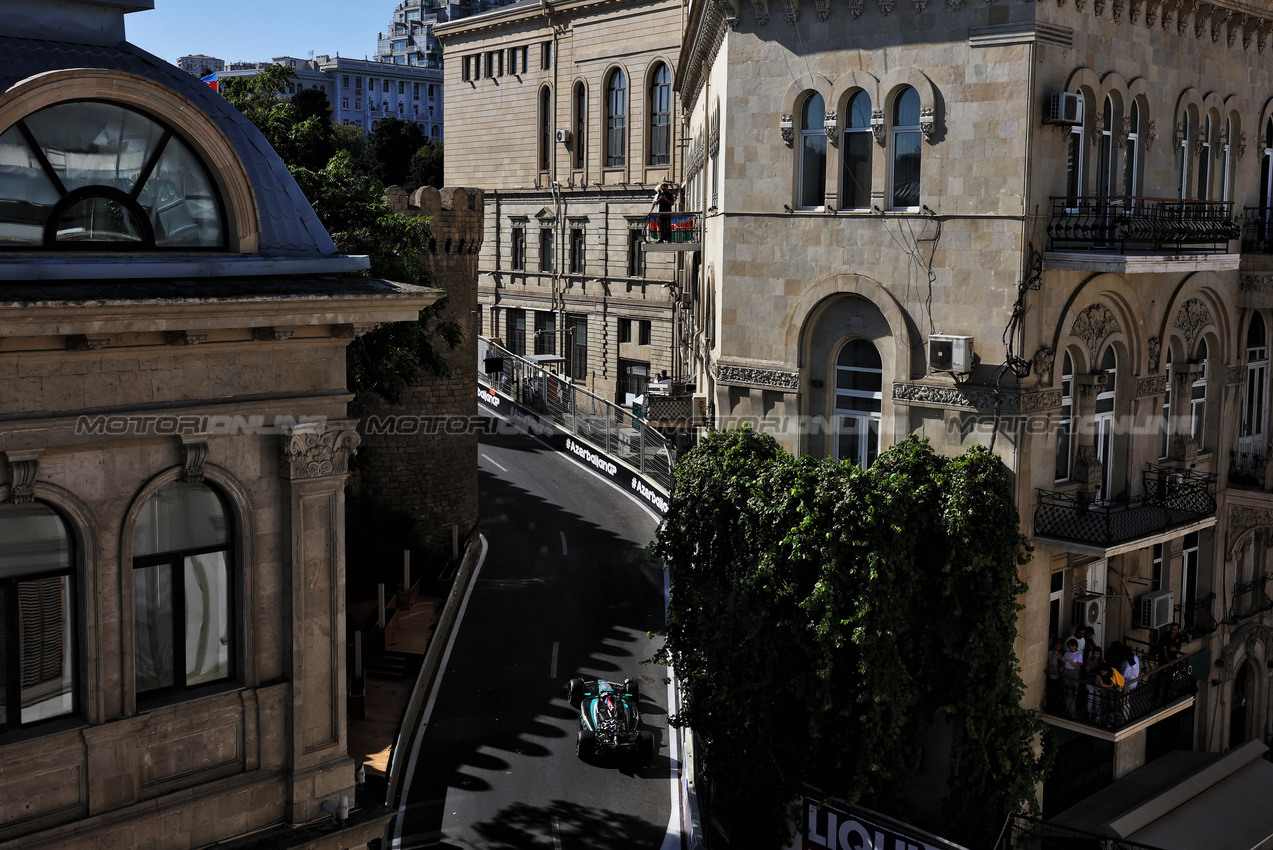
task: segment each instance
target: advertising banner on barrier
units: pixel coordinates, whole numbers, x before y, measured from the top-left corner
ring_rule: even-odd
[[[820,803],[818,799],[806,795],[804,803],[801,850],[967,850],[960,846],[885,816],[855,807],[839,807],[831,803]]]
[[[478,401],[521,427],[577,463],[596,472],[622,488],[631,492],[660,516],[666,514],[668,507],[668,497],[638,473],[619,463],[592,445],[541,421],[534,411],[479,384]]]

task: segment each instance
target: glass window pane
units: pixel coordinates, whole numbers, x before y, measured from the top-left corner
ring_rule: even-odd
[[[850,461],[856,465],[861,463],[861,428],[863,421],[857,417],[845,416],[839,418],[839,426],[837,458],[842,461]]]
[[[227,544],[229,540],[228,520],[218,495],[207,486],[174,481],[161,489],[146,503],[138,517],[134,534],[133,557]]]
[[[134,569],[133,576],[136,689],[139,694],[174,685],[174,605],[172,585],[172,566],[165,564],[159,566]]]
[[[823,130],[825,120],[825,110],[823,98],[815,93],[808,98],[803,106],[801,130]]]
[[[25,122],[68,192],[83,187],[96,185],[107,186],[130,192],[146,161],[154,151],[164,132],[162,127],[147,116],[114,104],[82,101],[49,107],[26,117]]]
[[[893,189],[892,207],[918,207],[920,196],[920,146],[921,134],[917,132],[900,132],[894,134]]]
[[[73,670],[72,657],[70,579],[66,576],[17,582],[19,617],[19,651],[21,678],[21,723],[28,723],[69,713],[73,710],[72,680]]]
[[[882,369],[882,361],[877,349],[869,340],[859,338],[850,341],[844,345],[837,358],[837,366],[867,369]]]
[[[9,619],[8,590],[5,586],[0,586],[0,726],[7,724],[9,720],[7,683],[9,679],[8,668],[8,635],[10,626]]]
[[[847,126],[856,129],[870,129],[871,103],[870,96],[865,92],[860,92],[853,97],[850,106]]]
[[[837,370],[836,383],[837,390],[849,390],[874,393],[882,392],[882,375],[879,371],[872,372],[841,368]]]
[[[825,180],[826,138],[824,133],[803,135],[802,168],[801,207],[815,207],[824,205]]]
[[[871,206],[870,199],[872,147],[872,136],[867,132],[845,132],[843,144],[843,186],[841,204],[844,209],[867,209]]]
[[[140,243],[144,240],[143,229],[130,210],[122,203],[114,199],[102,197],[89,197],[75,203],[65,211],[57,222],[55,240],[59,242],[111,242]]]
[[[230,578],[224,551],[185,558],[184,563],[186,683],[189,686],[225,679],[230,675]]]
[[[71,544],[69,532],[61,517],[45,505],[37,502],[26,504],[0,504],[0,541],[5,542],[0,548],[0,578],[22,575],[67,570],[71,567]]]
[[[173,137],[169,142],[137,200],[149,215],[154,228],[156,245],[160,247],[219,247],[224,239],[219,203],[213,186],[200,162],[185,144]]]
[[[894,127],[917,127],[919,123],[920,111],[920,99],[915,89],[907,88],[897,97],[894,106]]]
[[[60,198],[59,193],[31,150],[17,127],[12,127],[0,136],[0,244],[42,245],[44,225],[52,208]]]

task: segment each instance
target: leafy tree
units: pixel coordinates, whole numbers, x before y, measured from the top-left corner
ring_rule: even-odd
[[[772,438],[745,430],[710,434],[678,463],[671,505],[653,548],[670,573],[671,599],[661,660],[672,664],[684,687],[684,707],[675,722],[694,727],[703,740],[703,764],[715,783],[714,805],[731,832],[751,836],[755,846],[784,846],[792,804],[808,782],[845,801],[914,820],[903,801],[923,755],[918,745],[933,724],[947,724],[951,740],[945,832],[974,846],[988,846],[1007,812],[1035,806],[1034,789],[1046,766],[1033,752],[1039,723],[1019,707],[1023,688],[1013,651],[1024,548],[1006,469],[990,452],[976,447],[951,460],[912,437],[882,454],[866,473],[851,464],[788,455]]]
[[[393,117],[387,117],[377,122],[369,138],[369,150],[377,165],[376,176],[386,185],[406,185],[407,174],[413,156],[426,142],[424,131],[417,123],[404,121]]]
[[[252,76],[232,77],[220,82],[219,91],[222,95],[270,138],[268,115],[286,96],[289,85],[295,85],[296,73],[291,67],[275,64],[271,64]]]
[[[405,185],[409,192],[416,188],[427,185],[439,188],[443,187],[443,143],[430,141],[426,143],[415,152],[411,158]]]

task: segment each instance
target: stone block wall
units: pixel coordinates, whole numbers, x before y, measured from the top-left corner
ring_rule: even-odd
[[[452,351],[440,339],[434,343],[452,370],[449,377],[427,376],[404,393],[401,404],[390,404],[377,397],[366,402],[361,430],[363,437],[356,497],[369,503],[404,512],[412,518],[413,563],[425,570],[414,575],[437,576],[450,554],[453,525],[458,525],[462,541],[478,522],[477,473],[477,261],[483,238],[483,197],[481,189],[423,187],[409,194],[400,187],[390,187],[385,194],[396,213],[429,218],[433,238],[424,260],[433,278],[430,285],[448,292],[448,304],[435,322],[455,321],[463,330],[463,341]]]

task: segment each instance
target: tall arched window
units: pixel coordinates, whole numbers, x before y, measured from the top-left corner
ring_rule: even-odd
[[[1242,409],[1242,426],[1239,441],[1239,451],[1248,456],[1265,454],[1266,437],[1266,393],[1268,374],[1268,351],[1265,324],[1261,314],[1257,312],[1252,315],[1246,341],[1247,377]]]
[[[75,709],[75,547],[68,526],[58,513],[40,501],[23,504],[0,504],[0,608],[0,730],[9,729],[72,713]]]
[[[649,95],[650,136],[649,145],[649,165],[656,166],[670,164],[671,137],[671,75],[668,66],[660,63],[654,70]]]
[[[1203,134],[1200,141],[1199,147],[1197,171],[1197,200],[1209,200],[1211,191],[1211,178],[1213,124],[1211,115],[1209,113],[1203,122]]]
[[[133,539],[133,597],[136,691],[139,696],[155,695],[225,680],[233,676],[235,640],[234,607],[234,580],[231,547],[234,533],[229,513],[220,495],[204,484],[175,481],[163,487],[144,504],[136,522]]]
[[[1232,159],[1231,155],[1234,127],[1232,116],[1226,119],[1222,138],[1220,142],[1220,166],[1218,170],[1218,175],[1220,182],[1220,201],[1232,201],[1232,195],[1231,187],[1232,181]]]
[[[553,145],[552,116],[552,99],[550,89],[546,86],[541,88],[539,102],[539,171],[546,172],[550,170]]]
[[[1115,177],[1114,164],[1113,128],[1114,114],[1112,98],[1108,96],[1104,100],[1102,116],[1102,124],[1098,150],[1096,189],[1098,198],[1102,200],[1108,200],[1111,195]]]
[[[1263,148],[1261,162],[1261,173],[1259,190],[1260,206],[1264,211],[1262,218],[1267,222],[1269,218],[1269,208],[1273,207],[1273,118],[1266,123],[1263,139]]]
[[[825,201],[826,147],[824,100],[820,94],[812,93],[805,101],[801,110],[800,139],[800,185],[799,207],[806,209],[823,208]]]
[[[920,99],[915,89],[907,87],[896,95],[893,106],[891,176],[891,194],[890,207],[895,208],[917,209],[920,204],[920,177],[921,143],[922,137],[919,124],[920,112]]]
[[[1055,478],[1057,482],[1069,480],[1071,473],[1073,418],[1073,363],[1070,353],[1064,353],[1061,381],[1062,396],[1057,435],[1055,469]]]
[[[1192,129],[1189,112],[1186,108],[1183,114],[1181,129],[1182,136],[1178,143],[1177,158],[1177,197],[1182,200],[1188,197],[1189,142]]]
[[[1071,127],[1067,142],[1067,156],[1066,189],[1067,209],[1072,212],[1078,212],[1079,200],[1083,195],[1084,187],[1083,177],[1084,155],[1084,143],[1083,128],[1081,124],[1076,124]]]
[[[586,88],[582,82],[577,82],[574,88],[573,101],[574,127],[573,150],[573,168],[582,171],[586,165],[587,113],[587,99]]]
[[[1190,404],[1191,432],[1199,450],[1204,448],[1205,441],[1208,352],[1206,340],[1201,340],[1199,344],[1195,362],[1199,366],[1198,377],[1192,382]]]
[[[854,339],[844,345],[837,356],[836,369],[835,412],[836,428],[835,457],[842,461],[849,461],[866,470],[878,455],[882,394],[882,363],[878,350],[868,339]]]
[[[1124,161],[1123,192],[1126,197],[1130,198],[1138,195],[1138,169],[1140,148],[1139,144],[1140,132],[1140,110],[1137,102],[1132,100],[1129,108],[1128,123],[1128,134],[1124,146]]]
[[[1171,450],[1170,442],[1173,431],[1171,419],[1172,395],[1172,383],[1173,377],[1171,352],[1169,346],[1165,354],[1165,362],[1166,382],[1161,411],[1159,458],[1167,458]]]
[[[1094,426],[1097,455],[1103,466],[1102,481],[1097,493],[1097,500],[1109,500],[1112,495],[1112,489],[1114,458],[1114,428],[1117,381],[1117,355],[1112,345],[1104,351],[1097,374],[1104,377],[1104,385],[1100,387],[1096,397],[1094,411]]]
[[[626,107],[627,86],[625,74],[617,68],[609,76],[606,86],[606,167],[623,167],[626,161]]]
[[[94,101],[77,101],[53,105],[26,116],[0,135],[0,156],[5,176],[0,182],[0,206],[6,211],[0,224],[0,247],[110,250],[165,249],[222,249],[227,245],[223,206],[207,169],[191,148],[169,128],[139,111],[118,104]]]
[[[872,138],[870,120],[872,108],[869,93],[860,90],[850,100],[847,107],[842,147],[843,160],[840,205],[842,209],[869,209],[871,204]]]

